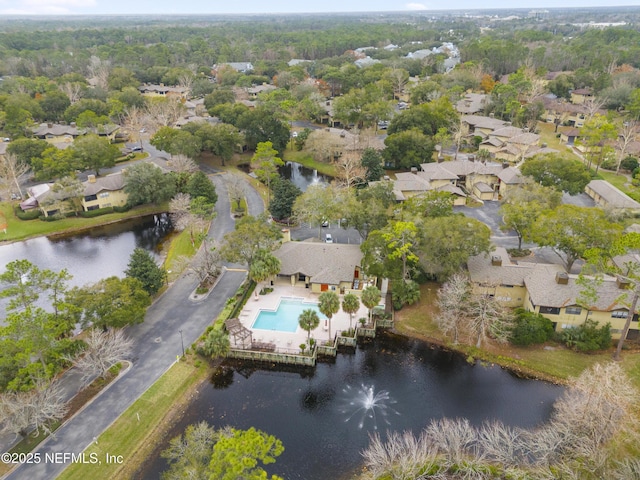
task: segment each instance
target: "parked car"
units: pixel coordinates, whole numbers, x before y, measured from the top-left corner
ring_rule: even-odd
[[[333,244],[333,239],[331,234],[326,234],[325,237],[325,243]]]
[[[329,222],[326,220],[322,220],[321,225],[321,226],[326,228],[327,227],[329,226]]]

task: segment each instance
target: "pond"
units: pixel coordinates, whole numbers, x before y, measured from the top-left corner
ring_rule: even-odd
[[[286,162],[285,165],[279,168],[279,173],[283,178],[291,180],[303,193],[309,185],[320,184],[325,184],[330,181],[330,177],[318,173],[317,170],[308,168],[296,162]]]
[[[58,271],[66,268],[73,277],[71,286],[81,286],[111,276],[123,276],[131,254],[135,248],[140,247],[150,252],[158,259],[160,255],[159,247],[172,230],[168,215],[160,214],[143,217],[98,227],[73,235],[42,237],[0,246],[0,263],[3,267],[0,272],[4,270],[4,265],[15,260],[26,259],[40,268]]]
[[[313,480],[351,478],[361,467],[361,451],[368,446],[370,433],[378,432],[384,437],[388,431],[410,430],[418,434],[432,419],[466,417],[476,426],[486,420],[497,419],[514,426],[533,427],[548,419],[555,399],[563,392],[562,388],[548,383],[519,378],[496,366],[469,365],[461,355],[435,348],[424,342],[384,333],[371,343],[360,346],[355,352],[341,353],[332,363],[319,363],[315,369],[295,370],[280,368],[262,369],[246,364],[226,365],[217,369],[209,384],[202,385],[183,415],[135,478],[156,480],[168,465],[159,455],[171,438],[183,432],[187,425],[205,420],[216,427],[231,426],[242,429],[254,427],[277,437],[284,443],[285,451],[267,471],[288,479]]]

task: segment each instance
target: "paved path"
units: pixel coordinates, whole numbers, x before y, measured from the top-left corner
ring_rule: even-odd
[[[35,450],[44,457],[46,453],[58,452],[81,453],[176,361],[176,356],[182,354],[181,329],[185,345],[191,345],[224,307],[227,299],[235,293],[246,276],[246,272],[237,269],[226,271],[208,298],[197,304],[187,299],[198,283],[194,278],[182,276],[150,307],[143,323],[129,328],[126,333],[135,340],[134,356],[130,370],[73,418],[55,432],[55,437],[51,437]],[[220,242],[225,233],[233,229],[235,222],[230,216],[229,201],[224,182],[224,175],[211,175],[211,179],[218,192],[217,216],[209,233],[210,239]],[[5,478],[13,480],[46,480],[55,478],[66,468],[66,464],[40,463],[20,466]],[[250,214],[259,214],[264,206],[256,191],[247,185],[246,193]]]

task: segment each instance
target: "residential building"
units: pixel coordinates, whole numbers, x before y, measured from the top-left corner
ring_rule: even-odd
[[[303,288],[308,288],[315,293],[331,291],[341,294],[353,292],[358,293],[368,285],[375,285],[375,278],[365,276],[361,268],[362,254],[359,245],[329,243],[285,241],[274,254],[281,262],[281,269],[277,277],[281,281],[285,281],[291,285]]]
[[[605,180],[592,180],[585,188],[585,192],[594,200],[596,204],[604,208],[619,210],[629,211],[633,213],[640,212],[640,203],[634,200],[614,186]]]
[[[593,304],[586,307],[580,299],[583,287],[578,280],[579,276],[575,274],[567,274],[560,265],[532,263],[525,261],[512,262],[505,248],[499,247],[489,254],[483,254],[469,258],[468,265],[469,276],[473,292],[492,295],[503,304],[510,307],[521,307],[528,311],[539,313],[552,321],[556,331],[575,327],[584,323],[585,319],[591,319],[602,325],[610,322],[613,338],[619,337],[629,313],[628,299],[624,292],[630,284],[621,277],[606,276],[596,285],[597,297]],[[638,315],[635,314],[627,338],[639,338]]]
[[[145,84],[137,88],[143,96],[154,97],[160,97],[173,98],[186,99],[189,92],[186,87],[178,86],[167,86],[162,83],[158,84]]]
[[[485,94],[473,93],[467,93],[463,98],[456,103],[456,109],[460,114],[469,115],[476,114],[482,112],[488,103],[487,98],[489,97]]]
[[[73,142],[78,136],[82,135],[86,132],[78,128],[74,122],[68,125],[64,124],[44,123],[41,124],[33,130],[34,137],[47,141],[47,142],[60,148],[65,148]]]
[[[126,204],[128,196],[124,190],[125,178],[123,171],[100,177],[93,175],[88,175],[88,180],[83,182],[84,190],[81,204],[84,211],[88,211],[110,207],[123,206]]]

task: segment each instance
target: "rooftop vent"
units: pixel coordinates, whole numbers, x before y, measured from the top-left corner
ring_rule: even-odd
[[[556,283],[562,285],[567,285],[569,281],[569,277],[567,273],[565,272],[557,272],[556,275]]]
[[[499,255],[493,255],[491,258],[491,265],[494,266],[502,266],[502,257]]]
[[[619,276],[616,277],[616,282],[618,286],[619,289],[627,289],[631,286],[631,282],[626,278]]]

